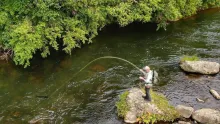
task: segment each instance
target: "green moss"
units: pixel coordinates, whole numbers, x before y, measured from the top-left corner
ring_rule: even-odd
[[[119,101],[116,103],[117,110],[118,112],[118,116],[123,117],[125,116],[129,108],[126,102],[126,99],[129,93],[128,91],[125,92],[120,95]]]
[[[169,105],[168,100],[161,94],[156,93],[151,90],[151,95],[153,99],[152,103],[156,105],[163,113],[164,114],[159,114],[145,113],[140,117],[137,118],[137,121],[140,123],[152,123],[152,124],[159,121],[170,122],[171,122],[180,117],[178,113],[173,106]],[[129,108],[126,102],[127,97],[129,93],[128,91],[125,92],[120,95],[119,101],[116,104],[117,109],[118,113],[118,116],[123,117],[125,117],[126,113],[128,112]],[[143,89],[142,89],[143,91],[145,90]]]
[[[187,61],[198,61],[200,59],[195,55],[191,56],[185,55],[180,59],[180,62]]]
[[[175,109],[174,107],[169,104],[167,99],[161,94],[156,93],[152,91],[151,90],[151,95],[153,99],[152,103],[156,105],[163,113],[164,114],[156,114],[146,113],[142,115],[142,116],[137,119],[140,123],[152,123],[152,124],[159,121],[169,122],[173,122],[175,119],[179,118],[179,114],[178,113]]]
[[[169,104],[167,99],[166,98],[166,97],[161,94],[158,94],[152,91],[151,94],[154,101],[152,102],[157,105],[160,110],[163,111],[164,115],[157,119],[164,121],[172,121],[177,118],[179,117],[179,115],[175,108]]]

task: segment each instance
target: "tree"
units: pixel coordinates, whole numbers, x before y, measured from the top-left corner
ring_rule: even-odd
[[[98,35],[97,31],[102,29],[105,26],[112,23],[117,23],[122,26],[125,26],[135,21],[144,22],[154,22],[158,23],[158,27],[165,27],[168,21],[173,20],[177,20],[190,15],[194,14],[199,10],[220,6],[220,0],[0,0],[0,44],[5,51],[11,50],[13,54],[12,58],[17,65],[22,65],[26,67],[30,65],[30,61],[36,52],[40,52],[44,58],[50,55],[50,49],[60,50],[61,49],[70,55],[73,48],[81,48],[81,45],[91,43],[93,38]]]

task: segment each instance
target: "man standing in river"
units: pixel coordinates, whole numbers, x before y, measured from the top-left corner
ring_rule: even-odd
[[[144,74],[144,77],[141,77],[140,75],[139,79],[143,81],[145,83],[145,87],[146,95],[144,98],[148,101],[151,101],[150,90],[150,89],[152,86],[153,73],[154,72],[150,70],[150,67],[146,66],[142,69],[139,70]]]

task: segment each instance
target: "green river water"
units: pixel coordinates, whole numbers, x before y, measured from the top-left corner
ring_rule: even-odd
[[[35,118],[48,118],[41,123],[61,124],[59,123],[68,124],[72,123],[77,124],[85,123],[92,124],[122,124],[122,120],[117,117],[117,113],[115,103],[122,92],[132,87],[140,85],[138,78],[140,74],[134,67],[122,61],[111,59],[103,59],[92,64],[84,70],[74,77],[73,75],[89,62],[98,57],[105,56],[117,56],[128,60],[140,67],[148,65],[159,73],[160,79],[160,85],[154,87],[153,89],[166,95],[172,105],[185,104],[192,106],[196,108],[209,107],[216,109],[220,109],[220,102],[213,99],[206,103],[200,105],[195,101],[196,97],[202,94],[205,96],[207,95],[197,88],[202,86],[198,84],[193,85],[188,83],[189,78],[180,69],[178,65],[179,59],[182,55],[193,55],[195,54],[204,60],[208,60],[220,62],[220,10],[216,9],[203,12],[195,16],[176,22],[171,23],[168,27],[166,31],[162,30],[156,31],[156,24],[143,24],[137,23],[121,28],[116,25],[112,25],[104,28],[94,40],[94,43],[73,51],[71,56],[65,54],[61,52],[53,52],[51,56],[45,59],[38,57],[33,60],[31,67],[24,69],[22,67],[16,66],[11,62],[0,62],[0,123],[5,124],[20,124],[26,123]],[[215,89],[220,92],[220,84],[212,84]],[[219,74],[211,78],[220,79]],[[41,97],[48,96],[48,98]]]

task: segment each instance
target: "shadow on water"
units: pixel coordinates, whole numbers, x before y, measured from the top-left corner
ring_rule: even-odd
[[[154,69],[158,71],[161,81],[159,86],[155,86],[154,90],[161,92],[167,96],[171,104],[175,105],[180,104],[186,104],[196,108],[207,107],[216,109],[220,108],[220,103],[213,98],[208,92],[208,86],[213,87],[220,93],[219,81],[220,77],[219,75],[207,77],[188,76],[180,70],[178,65],[179,59],[183,54],[192,55],[196,54],[204,60],[220,62],[220,44],[219,40],[220,14],[219,9],[214,12],[211,11],[203,12],[199,15],[178,22],[174,22],[169,25],[166,31],[162,30],[156,31],[156,25],[149,23],[147,24],[135,23],[123,28],[116,25],[107,26],[101,31],[99,36],[94,39],[93,44],[84,46],[84,48],[73,51],[71,56],[65,54],[61,52],[53,52],[52,56],[45,59],[37,58],[32,61],[32,66],[26,69],[16,66],[13,63],[1,62],[0,67],[0,123],[26,123],[32,119],[37,118],[49,118],[41,122],[48,123],[92,123],[119,124],[123,122],[119,119],[118,120],[115,103],[118,99],[118,95],[129,88],[140,85],[137,77],[141,74],[137,70],[128,64],[117,60],[101,60],[94,63],[89,66],[75,77],[72,76],[89,62],[98,57],[103,56],[114,56],[121,57],[130,61],[139,67],[146,65],[150,65]],[[210,98],[206,103],[197,103],[196,98]],[[37,96],[47,96],[45,97],[35,97]]]

